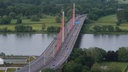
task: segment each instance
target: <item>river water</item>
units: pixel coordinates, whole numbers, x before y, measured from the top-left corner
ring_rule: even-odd
[[[39,55],[43,52],[53,39],[56,35],[57,34],[0,34],[0,52],[3,52],[7,54],[8,55]],[[83,34],[81,38],[80,47],[81,48],[82,48],[99,47],[104,49],[108,51],[109,50],[116,50],[120,47],[128,47],[128,34],[120,35],[112,35],[108,34],[100,35],[102,34],[97,35],[91,34]]]

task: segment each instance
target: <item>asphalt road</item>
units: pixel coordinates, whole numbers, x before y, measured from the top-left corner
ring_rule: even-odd
[[[85,15],[80,15],[76,17],[76,20],[81,22],[79,23],[81,24],[75,24],[73,28],[72,29],[70,28],[72,23],[72,20],[68,20],[70,21],[65,25],[65,33],[66,31],[65,35],[65,39],[64,42],[63,42],[59,52],[55,55],[55,52],[57,44],[58,38],[58,34],[54,39],[42,54],[35,60],[28,65],[24,67],[19,70],[15,71],[18,72],[39,72],[41,69],[50,68],[56,69],[60,67],[67,59],[72,51],[74,45],[76,41],[82,26],[84,21],[86,17]]]

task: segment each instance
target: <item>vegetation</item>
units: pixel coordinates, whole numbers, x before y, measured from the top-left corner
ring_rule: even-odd
[[[116,51],[107,51],[107,52],[104,50],[100,48],[95,47],[93,48],[85,49],[75,48],[72,53],[67,64],[65,64],[63,68],[63,72],[123,72],[127,69],[128,63],[127,59],[128,54],[125,53],[128,53],[127,50],[128,48],[126,47],[122,47],[120,48]]]
[[[51,69],[46,69],[42,70],[42,72],[55,72],[55,70]]]
[[[113,15],[105,16],[100,18],[96,21],[89,23],[87,23],[89,24],[85,26],[88,26],[82,31],[87,32],[100,33],[117,33],[124,32],[128,32],[128,28],[126,27],[128,27],[128,23],[123,23],[119,25],[116,24],[118,20],[117,19],[115,14]]]
[[[60,15],[62,7],[65,12],[66,18],[69,19],[71,18],[72,14],[72,3],[76,3],[76,14],[88,14],[89,19],[94,20],[96,20],[101,17],[104,16],[115,13],[117,4],[116,0],[83,0],[71,0],[73,1],[67,0],[53,0],[55,1],[47,0],[35,0],[37,1],[29,0],[1,0],[0,3],[0,25],[0,30],[3,30],[0,32],[15,32],[15,24],[29,24],[29,26],[32,26],[32,29],[37,32],[46,31],[47,31],[47,28],[42,30],[42,26],[38,25],[42,23],[46,25],[48,24],[45,24],[45,21],[42,21],[42,19],[45,19],[46,15],[54,16],[55,18],[55,22],[52,22],[52,24],[60,23],[61,21]],[[46,21],[49,22],[50,22],[50,20]],[[33,24],[36,24],[34,27]],[[45,26],[47,27],[49,26]]]
[[[14,19],[10,22],[12,23],[8,25],[0,25],[0,32],[43,32],[47,32],[47,29],[51,27],[59,28],[60,27],[60,23],[56,23],[56,20],[54,16],[45,16],[47,17],[39,20],[41,21],[31,21],[31,19],[21,19],[23,20],[19,19]],[[26,28],[31,27],[32,29],[33,30],[26,29],[28,30],[30,31],[23,31],[25,30],[21,31],[23,30],[21,28],[20,31],[17,31],[16,27],[18,26],[26,26],[24,27],[29,26]],[[53,30],[56,32],[59,32],[55,30]]]
[[[15,72],[17,70],[14,68],[11,68],[7,69],[7,72]]]
[[[0,70],[0,72],[6,72],[4,70]]]
[[[104,62],[100,63],[96,63],[92,66],[91,71],[94,72],[98,72],[96,71],[101,72],[124,72],[124,71],[128,64],[126,61],[126,63],[120,62]]]

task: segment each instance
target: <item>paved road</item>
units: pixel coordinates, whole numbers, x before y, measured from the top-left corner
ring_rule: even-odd
[[[67,36],[63,44],[61,49],[57,55],[58,56],[54,57],[54,59],[48,64],[43,68],[49,68],[58,69],[67,59],[72,51],[73,47],[74,46],[80,31],[84,21],[86,17],[84,16],[79,16],[78,21],[80,21],[80,24],[75,25],[74,27],[70,32],[69,36]]]
[[[66,31],[65,36],[65,40],[62,44],[60,51],[56,54],[56,56],[53,55],[56,53],[54,53],[56,49],[58,38],[58,34],[54,39],[42,54],[35,60],[28,65],[24,67],[19,70],[15,71],[18,72],[38,72],[42,69],[47,68],[52,68],[56,69],[58,68],[66,61],[70,54],[72,50],[78,36],[84,21],[86,17],[87,16],[80,15],[76,17],[76,20],[81,22],[79,23],[81,24],[73,25],[75,26],[71,29],[70,29],[72,22],[72,20],[68,20],[70,21],[65,25],[65,33]]]

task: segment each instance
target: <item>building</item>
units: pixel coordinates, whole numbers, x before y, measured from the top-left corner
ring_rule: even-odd
[[[27,62],[27,58],[5,58],[4,61],[5,63],[16,64],[26,64]]]
[[[1,58],[0,59],[0,65],[3,65],[4,64],[4,60]]]

